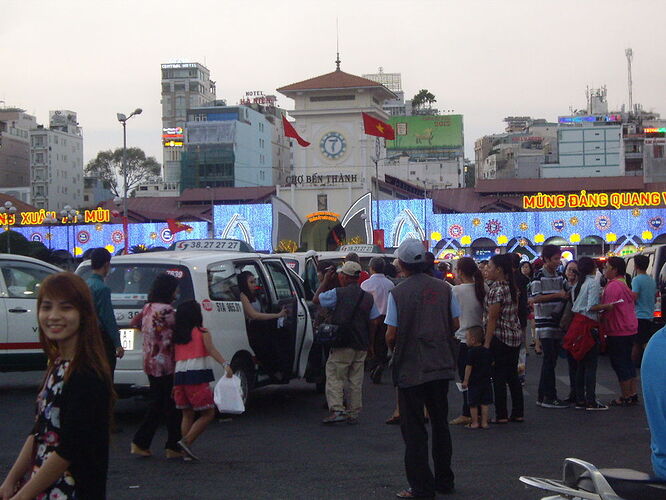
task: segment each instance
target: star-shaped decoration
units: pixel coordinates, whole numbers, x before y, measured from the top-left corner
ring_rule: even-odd
[[[519,225],[520,230],[524,231],[528,229],[529,226],[528,225],[526,222],[521,222]]]
[[[95,223],[95,227],[94,225],[96,231],[102,231],[103,229],[103,225],[101,223],[97,223],[96,225]]]
[[[479,218],[475,218],[472,220],[472,224],[475,226],[479,226],[481,223],[481,222]]]
[[[569,221],[571,225],[575,226],[576,225],[579,223],[579,219],[578,218],[574,216],[575,217],[571,217],[570,221]]]
[[[632,211],[632,215],[635,217],[637,217],[641,215],[641,213],[640,209],[636,208],[635,207]]]

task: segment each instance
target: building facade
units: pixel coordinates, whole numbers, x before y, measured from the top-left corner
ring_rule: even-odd
[[[30,178],[33,205],[37,208],[58,211],[67,205],[76,208],[82,207],[84,202],[83,142],[82,131],[78,124],[76,113],[68,110],[49,111],[49,128],[40,125],[30,131],[31,163]]]
[[[167,183],[180,183],[181,171],[181,155],[184,145],[183,129],[187,120],[187,110],[193,108],[205,105],[214,101],[216,94],[215,82],[210,79],[210,73],[208,69],[199,63],[170,63],[161,65],[161,94],[163,138],[163,180]]]
[[[23,109],[9,107],[0,109],[0,188],[15,187],[30,187],[30,150],[29,131],[37,126],[35,117],[26,113]]]
[[[382,107],[386,113],[392,116],[412,116],[412,111],[411,100],[405,100],[402,85],[401,73],[384,73],[383,68],[379,67],[377,73],[367,74],[362,75],[362,77],[374,81],[383,85],[395,94],[396,97],[385,101]]]

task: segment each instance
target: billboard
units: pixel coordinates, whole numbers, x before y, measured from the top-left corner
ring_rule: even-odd
[[[446,149],[463,148],[463,115],[434,115],[428,116],[418,115],[416,116],[391,116],[389,122],[394,128],[396,135],[396,141],[386,141],[386,147],[390,150]]]

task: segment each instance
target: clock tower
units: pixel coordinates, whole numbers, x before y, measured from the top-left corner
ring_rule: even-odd
[[[384,141],[365,134],[362,116],[364,112],[385,122],[390,116],[381,108],[385,100],[396,98],[392,91],[377,82],[341,71],[337,60],[337,69],[333,72],[279,88],[277,91],[294,100],[294,110],[289,114],[297,120],[293,124],[300,136],[311,144],[307,148],[294,144],[293,157],[294,169],[284,186],[278,186],[278,196],[290,204],[299,216],[305,219],[314,212],[325,211],[343,215],[355,201],[368,192],[375,193],[375,168],[374,159],[385,157]]]

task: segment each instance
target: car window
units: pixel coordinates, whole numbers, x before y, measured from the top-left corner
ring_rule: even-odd
[[[236,270],[232,262],[215,263],[208,267],[208,276],[209,296],[211,300],[220,301],[240,301],[240,291],[238,285]]]
[[[15,263],[3,263],[2,272],[9,298],[36,298],[42,280],[54,272],[48,269],[28,263],[17,262]]]
[[[284,268],[279,261],[264,261],[274,286],[278,300],[279,301],[293,298],[293,293],[289,279]]]
[[[306,291],[308,300],[312,299],[319,285],[319,280],[316,267],[316,261],[313,259],[308,259],[305,266],[305,274],[304,278]]]
[[[111,296],[113,304],[130,307],[141,308],[147,299],[154,281],[159,274],[166,273],[175,276],[179,281],[175,306],[185,301],[194,299],[194,291],[190,272],[185,266],[162,264],[117,264],[112,262],[112,267],[104,282],[111,288]],[[87,279],[93,271],[87,266],[77,271],[82,278]]]

